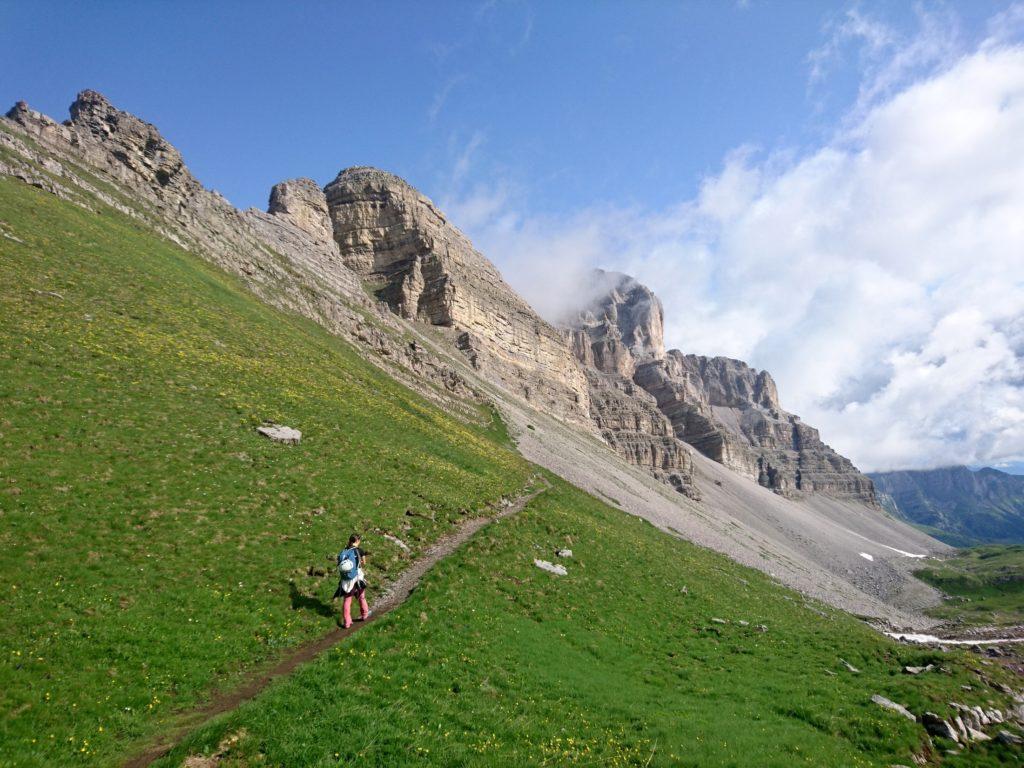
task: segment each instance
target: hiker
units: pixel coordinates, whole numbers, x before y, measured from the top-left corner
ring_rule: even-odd
[[[343,596],[343,628],[348,628],[352,625],[351,606],[354,597],[358,597],[360,606],[360,616],[358,620],[365,621],[371,614],[365,595],[366,583],[362,565],[367,555],[360,547],[361,537],[354,533],[349,538],[347,548],[340,552],[337,559],[340,578],[340,582],[332,600]]]

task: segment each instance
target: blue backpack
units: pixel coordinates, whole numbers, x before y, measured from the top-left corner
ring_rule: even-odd
[[[343,580],[350,580],[356,578],[359,566],[359,553],[357,548],[348,548],[339,552],[338,559],[338,570]]]

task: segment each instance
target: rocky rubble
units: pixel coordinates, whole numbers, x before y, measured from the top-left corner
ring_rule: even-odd
[[[594,270],[593,283],[607,290],[565,321],[573,350],[582,364],[604,376],[588,375],[591,391],[591,410],[596,422],[606,421],[607,401],[597,391],[614,381],[614,389],[623,394],[615,404],[615,412],[636,411],[637,423],[654,424],[646,415],[651,399],[672,427],[672,435],[718,462],[783,495],[793,497],[808,493],[821,493],[838,498],[874,503],[873,484],[853,464],[821,441],[818,431],[781,408],[775,382],[766,371],[757,371],[741,361],[720,357],[711,358],[664,349],[662,306],[651,291],[626,275]],[[647,441],[662,437],[660,423],[649,433],[644,426],[633,431],[647,434]],[[642,453],[634,463],[649,465],[648,457]],[[601,427],[606,440],[626,455],[612,440]],[[641,441],[634,433],[629,439],[635,443]]]

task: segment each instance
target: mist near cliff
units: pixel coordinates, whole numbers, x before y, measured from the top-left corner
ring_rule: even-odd
[[[698,196],[658,210],[599,205],[557,218],[529,211],[528,192],[509,182],[466,190],[444,203],[451,217],[501,269],[510,283],[553,323],[593,297],[587,275],[593,266],[626,272],[653,289],[665,305],[666,345],[695,353],[736,357],[772,371],[785,407],[821,429],[823,438],[866,471],[1019,461],[1024,455],[1024,44],[1024,6],[1015,6],[993,22],[987,37],[968,48],[940,26],[925,27],[916,39],[890,42],[861,19],[834,35],[875,36],[880,48],[846,120],[826,142],[802,151],[766,153],[741,146],[724,159],[719,172],[703,180]],[[826,66],[829,51],[824,47],[814,65]]]

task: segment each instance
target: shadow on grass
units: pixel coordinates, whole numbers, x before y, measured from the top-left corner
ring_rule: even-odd
[[[332,618],[335,616],[335,611],[331,601],[325,601],[314,595],[313,596],[304,594],[299,591],[294,581],[288,582],[291,601],[291,606],[293,610],[302,610],[311,611],[323,617]]]

